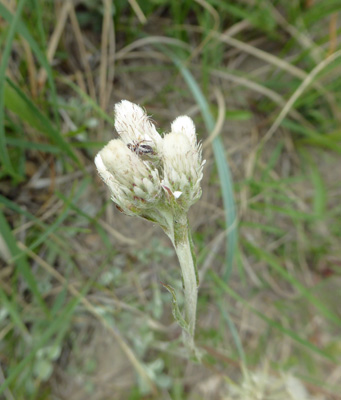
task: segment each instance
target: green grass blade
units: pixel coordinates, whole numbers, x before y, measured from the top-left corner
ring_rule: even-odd
[[[52,336],[59,333],[61,329],[61,327],[65,327],[66,323],[69,319],[80,300],[80,298],[73,298],[69,303],[64,309],[62,313],[57,317],[53,320],[49,326],[40,338],[39,342],[35,345],[28,355],[17,365],[10,372],[9,376],[3,382],[0,386],[0,395],[8,388],[11,383],[16,382],[18,377],[24,370],[27,366],[34,358],[38,350],[46,345]]]
[[[18,4],[15,16],[12,18],[6,40],[5,47],[2,53],[1,61],[0,66],[0,158],[2,161],[6,172],[15,177],[16,175],[10,160],[6,145],[6,141],[4,125],[4,108],[5,86],[6,72],[12,48],[12,44],[13,40],[15,34],[22,10],[26,0],[20,0]]]
[[[57,230],[64,220],[68,217],[70,208],[73,202],[77,203],[78,200],[83,192],[86,188],[90,181],[85,179],[80,185],[77,189],[77,192],[70,195],[70,199],[67,199],[64,210],[59,214],[58,218],[43,231],[42,235],[38,238],[29,246],[29,250],[33,251],[36,248],[45,241],[46,241],[49,236]]]
[[[299,220],[302,221],[312,221],[316,218],[315,217],[312,213],[308,213],[290,208],[286,208],[278,206],[273,204],[257,202],[257,203],[252,204],[251,209],[261,211],[272,211],[276,213],[282,214],[291,218],[295,221]]]
[[[319,348],[307,340],[302,338],[295,332],[289,329],[284,327],[279,323],[273,320],[260,312],[248,303],[244,298],[239,295],[234,291],[216,274],[212,270],[208,270],[208,274],[212,279],[218,286],[220,288],[234,299],[242,303],[256,315],[260,318],[266,322],[272,327],[285,334],[291,338],[294,341],[302,345],[308,349],[320,355],[329,360],[335,361],[332,356]]]
[[[70,80],[63,77],[62,81],[69,86],[88,104],[92,107],[103,120],[107,121],[110,125],[114,127],[115,123],[114,119],[109,116],[95,101]]]
[[[63,151],[60,148],[54,145],[42,143],[32,142],[24,140],[20,138],[16,138],[9,137],[5,139],[7,140],[6,141],[9,145],[22,149],[29,150],[33,150],[48,153],[55,154],[59,154]],[[91,147],[95,147],[95,143],[93,146],[88,146]]]
[[[31,271],[31,270],[24,253],[17,247],[16,241],[6,220],[2,212],[0,210],[0,220],[1,234],[13,258],[16,259],[16,266],[20,274],[22,275],[28,286],[38,303],[47,315],[50,313],[40,293],[34,276]]]
[[[314,188],[314,199],[313,206],[314,214],[317,219],[324,219],[326,215],[325,215],[327,208],[327,193],[325,185],[322,177],[316,165],[311,161],[310,166],[311,178]]]
[[[237,240],[237,228],[235,206],[232,180],[229,167],[227,162],[223,143],[220,137],[216,137],[213,142],[212,145],[219,176],[222,193],[225,212],[226,228],[228,230],[227,241],[226,268],[224,274],[224,280],[228,280],[232,270]],[[179,69],[199,106],[207,129],[209,132],[213,131],[215,124],[214,119],[206,99],[193,76],[183,63],[170,51],[163,48],[164,52],[169,55],[172,60]]]
[[[341,137],[325,134],[319,133],[318,131],[314,131],[295,122],[291,121],[287,119],[283,119],[282,126],[287,128],[294,132],[300,133],[303,137],[297,139],[298,143],[302,144],[306,144],[306,143],[337,152],[337,153],[341,153],[341,147],[339,143]]]
[[[14,211],[18,214],[20,214],[24,216],[30,220],[35,222],[45,229],[46,225],[40,221],[40,219],[35,217],[26,210],[17,205],[16,203],[1,195],[0,196],[0,204],[2,204],[6,207]]]
[[[41,41],[41,44],[45,46],[46,42],[46,38],[44,30],[43,21],[43,12],[44,10],[39,3],[39,0],[33,0],[36,14],[37,24],[37,31]]]
[[[28,43],[38,60],[42,66],[46,71],[49,85],[51,90],[51,97],[52,101],[54,118],[57,124],[59,121],[58,106],[56,90],[53,77],[52,70],[48,62],[44,53],[40,50],[39,46],[32,36],[27,28],[19,17],[16,29],[19,34],[23,36],[23,37]],[[8,9],[0,2],[0,14],[10,25],[12,22],[14,17]],[[18,4],[17,11],[19,7]]]
[[[340,1],[338,0],[327,0],[329,1],[321,2],[317,2],[311,7],[307,7],[307,9],[303,15],[302,14],[303,19],[307,25],[310,25],[319,21],[323,18],[333,13],[337,13],[340,9]]]
[[[21,118],[21,119],[46,136],[59,147],[61,151],[68,155],[75,161],[80,164],[79,160],[68,143],[57,129],[53,126],[48,118],[43,114],[39,110],[34,104],[11,80],[7,79],[7,84],[5,88],[6,98],[5,104],[10,110]]]
[[[219,296],[218,306],[221,313],[221,314],[226,322],[233,338],[238,354],[242,362],[243,366],[246,366],[246,357],[237,329],[226,308],[226,305],[222,303],[221,296]]]
[[[97,220],[97,218],[89,215],[78,207],[73,199],[71,203],[69,199],[68,199],[61,193],[56,193],[57,196],[62,200],[67,203],[70,202],[70,206],[73,211],[75,211],[78,215],[87,220],[89,224],[93,224],[97,230],[98,233],[101,238],[103,243],[107,248],[108,250],[112,250],[112,245],[109,239],[109,238],[100,224]],[[0,202],[1,200],[1,195],[0,197]]]
[[[305,149],[300,149],[300,152],[302,155],[306,164],[309,166],[309,170],[312,183],[314,187],[313,212],[316,219],[322,220],[326,218],[327,206],[327,192],[326,187],[321,174],[316,164],[313,160],[309,153]]]
[[[341,326],[341,320],[338,316],[333,313],[318,299],[312,294],[310,289],[308,289],[303,285],[288,272],[282,267],[280,262],[275,256],[260,248],[255,246],[249,242],[245,242],[246,246],[260,259],[266,262],[278,273],[294,287],[312,304],[323,314],[326,319],[328,319],[336,324]]]
[[[26,338],[29,337],[29,333],[18,312],[15,307],[16,303],[15,298],[14,301],[10,301],[5,293],[0,286],[0,304],[7,310],[9,315],[11,318],[13,323],[21,333],[25,339]]]

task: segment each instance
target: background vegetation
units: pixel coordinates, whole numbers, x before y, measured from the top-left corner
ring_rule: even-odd
[[[341,399],[340,339],[341,191],[341,145],[340,0],[247,0],[231,1],[209,0],[78,0],[1,0],[0,5],[0,156],[1,162],[0,177],[0,397],[7,400],[50,399]],[[168,239],[153,225],[121,214],[109,200],[108,191],[95,172],[93,156],[114,135],[112,105],[124,98],[146,107],[162,133],[170,129],[170,121],[183,113],[193,117],[207,158],[202,197],[190,214],[201,280],[196,337],[198,346],[206,353],[202,366],[188,359],[179,340],[180,330],[171,316],[170,295],[159,282],[181,289],[181,278],[176,258]]]

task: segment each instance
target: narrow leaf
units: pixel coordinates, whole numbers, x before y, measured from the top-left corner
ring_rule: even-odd
[[[219,287],[226,293],[236,300],[240,302],[249,309],[256,315],[260,318],[265,321],[271,326],[289,337],[296,342],[311,350],[329,360],[335,361],[332,356],[327,353],[316,346],[307,340],[301,337],[295,332],[289,329],[284,327],[279,323],[273,320],[260,312],[248,303],[244,298],[239,295],[234,291],[224,282],[211,270],[207,273]]]
[[[11,54],[12,44],[22,10],[26,0],[20,0],[18,4],[15,16],[11,20],[9,29],[4,49],[1,56],[0,71],[0,158],[2,161],[5,168],[5,171],[14,176],[16,175],[10,160],[6,145],[6,140],[4,126],[4,94],[5,80],[6,72],[9,60]],[[1,5],[0,3],[0,7],[4,7]]]
[[[228,280],[231,274],[237,241],[237,228],[235,206],[232,180],[228,163],[226,157],[223,143],[220,137],[218,135],[213,141],[212,145],[219,176],[222,193],[225,212],[226,228],[228,230],[226,256],[226,268],[223,279]],[[207,101],[196,81],[188,69],[174,53],[167,49],[163,48],[161,49],[170,57],[181,73],[199,106],[208,132],[213,131],[215,124],[214,119]]]
[[[181,327],[183,329],[187,332],[189,333],[189,327],[187,323],[184,319],[179,309],[177,302],[175,290],[169,285],[165,284],[161,282],[162,285],[171,293],[172,297],[172,313],[174,318],[178,323]]]
[[[19,116],[21,119],[46,136],[64,152],[70,156],[74,161],[79,162],[70,145],[65,140],[59,131],[54,127],[50,121],[21,90],[21,89],[14,84],[10,79],[7,79],[7,84],[5,87],[6,100],[5,98],[5,106],[9,108],[12,112]]]

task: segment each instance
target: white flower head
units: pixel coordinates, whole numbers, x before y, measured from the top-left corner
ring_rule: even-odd
[[[160,196],[161,190],[159,175],[158,171],[142,160],[123,143],[120,139],[116,139],[109,142],[97,155],[95,159],[95,164],[100,175],[111,191],[112,199],[124,212],[130,215],[144,213],[148,209],[154,207]]]
[[[161,184],[167,193],[171,192],[181,207],[186,210],[200,198],[201,194],[201,188],[200,183],[203,176],[203,166],[206,161],[202,161],[202,153],[201,144],[197,144],[194,122],[187,116],[180,116],[171,124],[172,132],[164,136],[162,147],[162,156],[164,165],[164,178]]]
[[[112,200],[126,213],[130,215],[136,214],[159,223],[166,227],[166,214],[185,211],[201,197],[200,183],[203,175],[203,167],[201,145],[197,141],[194,123],[188,116],[180,116],[172,123],[171,132],[162,138],[142,108],[126,100],[122,101],[115,105],[115,127],[121,138],[110,141],[98,154],[95,159],[95,164],[100,175],[111,191]]]
[[[118,133],[125,144],[137,144],[145,142],[157,151],[158,148],[162,140],[154,125],[150,120],[145,111],[139,106],[126,100],[123,100],[115,105],[115,127]]]

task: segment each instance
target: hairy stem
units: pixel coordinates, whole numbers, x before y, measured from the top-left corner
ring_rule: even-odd
[[[186,344],[195,352],[194,339],[196,316],[198,285],[196,268],[191,246],[191,242],[188,224],[188,220],[186,215],[181,214],[174,222],[174,238],[173,242],[180,264],[182,275],[184,289],[185,305],[185,320],[188,325],[188,332],[184,332]]]

